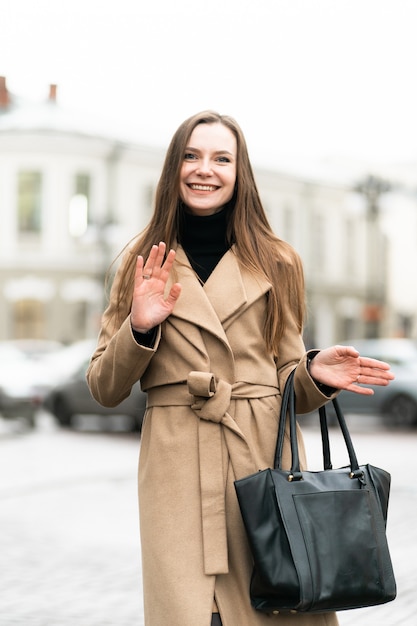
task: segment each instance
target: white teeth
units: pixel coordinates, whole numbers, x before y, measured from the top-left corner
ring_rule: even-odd
[[[212,191],[216,190],[216,188],[215,186],[205,185],[191,184],[190,187],[194,190],[208,191]]]

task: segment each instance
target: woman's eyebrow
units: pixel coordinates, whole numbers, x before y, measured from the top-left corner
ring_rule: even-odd
[[[228,150],[226,149],[220,149],[222,150],[217,150],[212,153],[215,154],[227,154],[231,156],[234,156],[234,154]],[[197,152],[201,152],[201,149],[192,147],[193,146],[189,146],[184,149],[187,150]]]

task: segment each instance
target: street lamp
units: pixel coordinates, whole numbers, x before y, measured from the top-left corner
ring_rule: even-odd
[[[365,324],[365,338],[378,338],[385,300],[385,287],[386,283],[385,268],[385,257],[383,252],[379,219],[380,208],[379,203],[381,195],[390,191],[391,186],[388,182],[373,175],[370,175],[355,186],[355,191],[363,195],[366,202],[366,211],[367,237],[366,241],[367,251],[366,301],[363,312],[363,316]]]

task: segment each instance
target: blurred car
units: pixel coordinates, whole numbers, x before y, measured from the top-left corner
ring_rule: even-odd
[[[97,343],[95,339],[84,339],[62,347],[60,349],[43,354],[38,360],[38,363],[41,368],[41,372],[38,377],[39,389],[39,393],[42,397],[46,397],[50,390],[59,384],[68,380],[76,373],[83,364],[89,360],[95,349]]]
[[[34,426],[36,414],[39,408],[40,400],[38,389],[38,383],[41,372],[41,368],[12,343],[6,341],[0,343],[0,415],[4,418],[24,418],[31,428]]]
[[[55,382],[45,394],[43,402],[44,408],[52,414],[62,427],[74,427],[76,416],[120,416],[127,417],[129,423],[128,430],[140,431],[146,406],[146,394],[141,390],[139,381],[133,386],[130,396],[124,400],[117,406],[113,408],[102,407],[91,395],[85,376],[91,355],[97,342],[88,340],[83,342],[79,342],[64,349],[51,357],[49,366],[55,365]]]
[[[358,414],[377,414],[381,415],[386,425],[396,427],[406,427],[417,426],[417,342],[407,339],[370,339],[352,340],[342,343],[354,346],[362,356],[372,357],[389,363],[396,378],[386,387],[373,386],[374,396],[369,396],[356,394],[351,392],[343,391],[339,394],[338,398],[342,409],[345,414],[351,413]]]
[[[17,349],[30,359],[35,360],[41,359],[45,355],[51,354],[63,348],[63,344],[57,341],[41,339],[14,339],[5,341],[0,345],[11,346]]]

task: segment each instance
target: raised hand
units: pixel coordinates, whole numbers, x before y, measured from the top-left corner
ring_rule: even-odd
[[[137,332],[146,333],[166,319],[172,312],[181,291],[181,286],[178,282],[172,286],[166,299],[164,294],[167,282],[175,257],[175,251],[170,249],[164,261],[166,246],[165,242],[160,242],[159,245],[153,245],[148,258],[145,263],[142,256],[138,256],[137,261],[131,315],[131,326]]]
[[[364,395],[373,395],[374,391],[368,387],[362,387],[363,384],[385,386],[394,378],[389,365],[383,361],[361,356],[354,347],[337,345],[320,351],[310,363],[310,374],[314,379],[331,387],[350,391]]]

